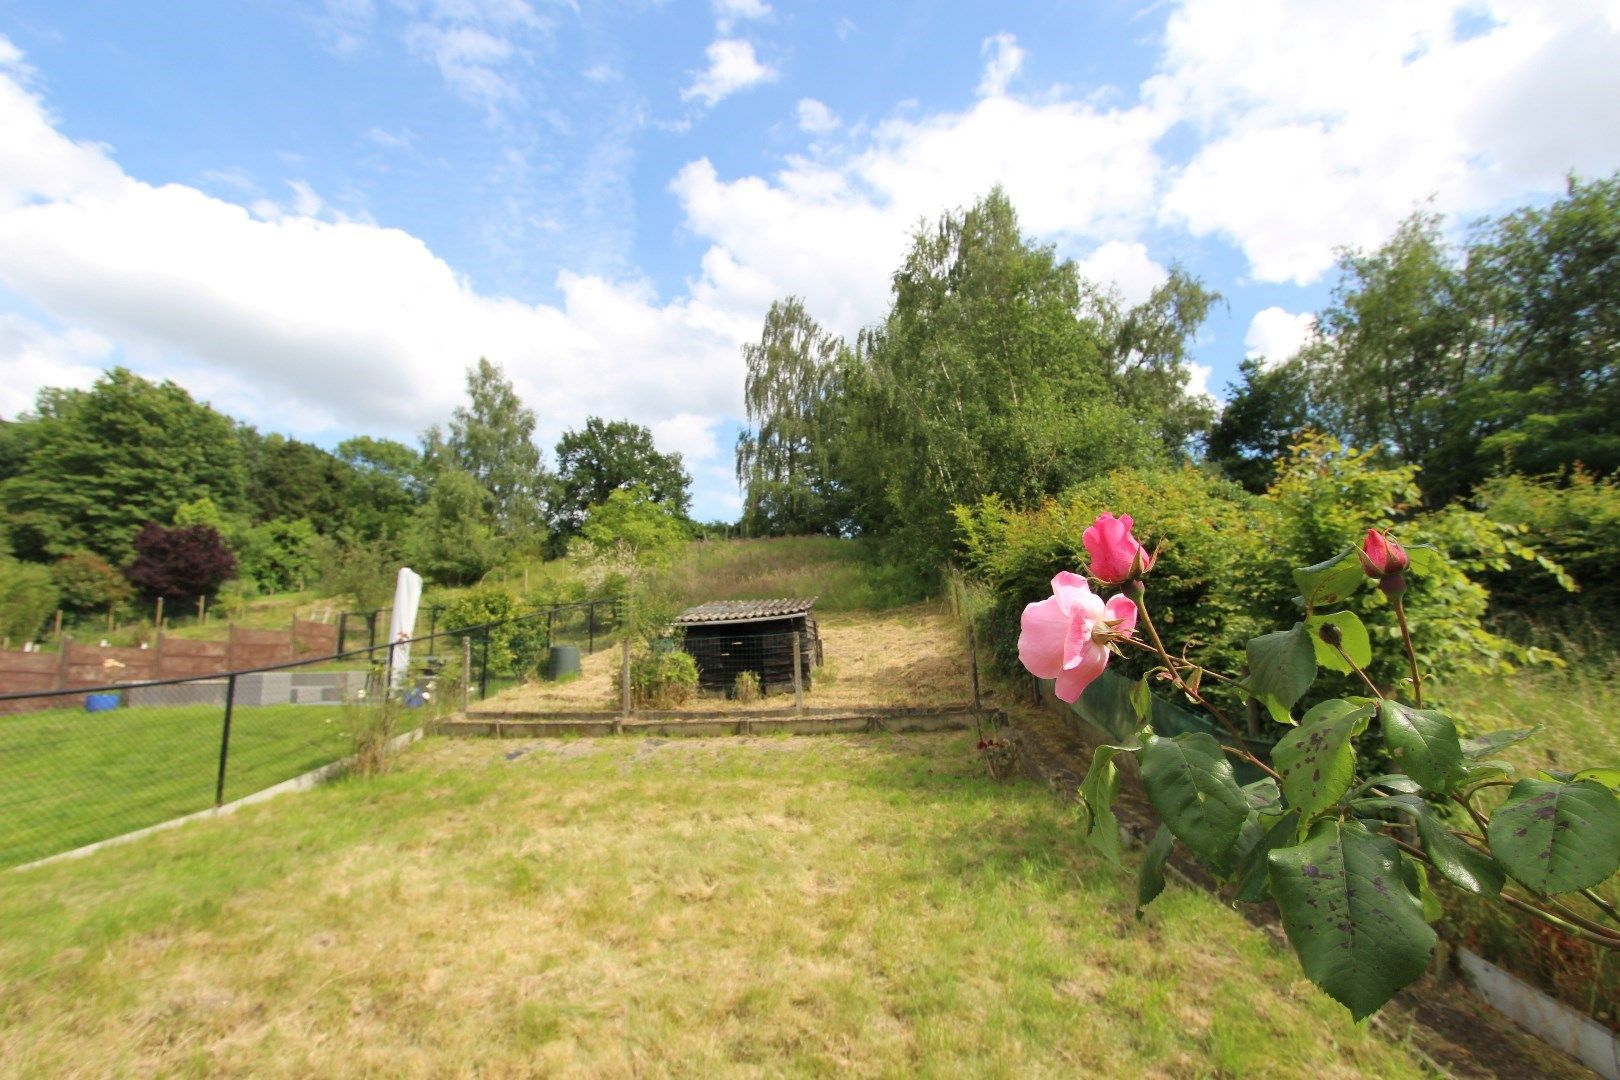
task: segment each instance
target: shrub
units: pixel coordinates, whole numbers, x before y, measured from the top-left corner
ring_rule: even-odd
[[[743,671],[738,673],[733,683],[731,697],[741,703],[750,703],[758,701],[762,696],[762,689],[759,675],[752,671]]]
[[[1475,495],[1483,513],[1492,521],[1515,530],[1519,536],[1562,565],[1580,589],[1574,598],[1548,604],[1544,577],[1515,559],[1484,572],[1492,597],[1492,614],[1517,630],[1528,622],[1569,635],[1594,629],[1610,647],[1620,626],[1620,479],[1599,479],[1579,468],[1565,482],[1551,477],[1497,476],[1486,482]]]
[[[1490,595],[1468,575],[1511,563],[1534,567],[1547,583],[1562,571],[1526,543],[1518,530],[1498,525],[1479,513],[1456,505],[1435,513],[1418,513],[1421,497],[1412,466],[1387,466],[1374,454],[1348,449],[1329,439],[1308,438],[1281,464],[1277,481],[1260,497],[1195,468],[1118,471],[1086,481],[1034,510],[1017,512],[993,497],[956,511],[966,568],[995,596],[981,626],[998,668],[1016,673],[1019,619],[1025,605],[1049,595],[1049,580],[1060,570],[1075,570],[1087,562],[1081,536],[1100,512],[1130,512],[1149,546],[1163,545],[1154,576],[1162,635],[1190,645],[1190,656],[1207,667],[1238,672],[1245,662],[1248,639],[1299,619],[1294,580],[1275,572],[1275,565],[1312,566],[1342,552],[1346,535],[1399,522],[1403,542],[1433,545],[1448,557],[1443,566],[1413,582],[1409,603],[1422,606],[1427,616],[1414,630],[1415,646],[1425,669],[1444,679],[1463,674],[1503,674],[1525,663],[1551,660],[1551,654],[1495,635],[1482,626]],[[1397,642],[1400,634],[1393,608],[1378,590],[1366,590],[1352,602],[1375,642]],[[1387,686],[1402,676],[1400,651],[1378,649],[1371,676]],[[1209,695],[1221,705],[1242,707],[1237,691],[1213,686]],[[1314,693],[1328,698],[1340,688],[1323,684]],[[1133,675],[1139,664],[1132,657],[1122,670]]]
[[[237,562],[218,530],[210,525],[198,524],[165,528],[155,523],[147,523],[134,538],[136,556],[126,573],[129,580],[147,596],[186,600],[215,594],[220,586],[236,572]]]
[[[698,670],[695,659],[689,654],[677,648],[652,649],[633,658],[631,665],[631,695],[633,708],[664,709],[677,707],[688,701],[696,690],[698,679]]]
[[[398,565],[397,554],[385,545],[374,543],[344,543],[324,539],[317,542],[315,556],[318,565],[319,587],[323,596],[350,598],[358,611],[373,611],[388,603],[394,592]]]
[[[489,625],[487,631],[477,630],[473,650],[478,654],[485,632],[489,639],[487,665],[490,670],[520,678],[537,672],[540,654],[549,643],[545,639],[545,621],[538,618],[518,619],[523,612],[517,599],[502,588],[484,586],[467,591],[447,605],[440,618],[440,625],[455,631]]]
[[[81,551],[61,558],[51,569],[51,575],[60,593],[61,604],[65,609],[76,612],[103,611],[129,601],[133,591],[128,581],[114,568],[94,553]]]
[[[0,549],[0,634],[15,639],[32,640],[59,605],[59,592],[47,567],[15,561]]]
[[[249,528],[239,534],[238,549],[241,575],[251,580],[262,593],[274,593],[302,589],[320,573],[319,536],[309,521],[277,519]]]

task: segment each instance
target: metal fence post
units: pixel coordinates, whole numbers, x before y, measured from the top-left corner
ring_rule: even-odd
[[[595,614],[595,602],[593,601],[587,604],[588,610],[588,644],[587,655],[594,654]]]
[[[233,673],[228,676],[216,786],[216,792],[214,804],[216,808],[222,805],[226,780],[229,742],[231,729],[237,676]]]
[[[969,622],[967,629],[968,644],[969,648],[973,698],[973,704],[976,712],[981,709],[981,699],[978,664],[977,663],[976,638],[973,624]]]
[[[487,623],[483,628],[482,639],[482,649],[480,679],[480,690],[479,701],[487,699],[487,690],[490,642],[490,628]]]
[[[463,637],[461,642],[462,648],[461,708],[464,712],[468,708],[469,702],[471,679],[471,642],[470,637]]]
[[[621,669],[622,718],[628,718],[631,713],[631,684],[630,671],[631,633],[630,600],[627,595],[624,604]]]
[[[801,636],[800,631],[794,631],[791,636],[793,657],[792,668],[795,699],[795,715],[802,715],[804,711],[804,699],[803,694]]]

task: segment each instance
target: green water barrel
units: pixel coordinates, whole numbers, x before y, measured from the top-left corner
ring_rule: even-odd
[[[580,675],[581,671],[581,662],[580,651],[576,645],[558,645],[550,648],[545,670],[546,678],[554,681],[563,678]]]

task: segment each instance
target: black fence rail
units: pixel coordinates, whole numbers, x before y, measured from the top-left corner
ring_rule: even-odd
[[[373,620],[345,620],[367,634],[362,645],[330,654],[201,677],[109,682],[98,686],[0,695],[0,868],[15,866],[238,799],[351,755],[362,742],[418,726],[517,683],[544,677],[547,668],[603,648],[620,627],[619,604],[599,601],[550,607],[517,618],[470,627],[442,628],[430,616],[428,632],[402,643],[387,643],[387,612],[371,613]]]

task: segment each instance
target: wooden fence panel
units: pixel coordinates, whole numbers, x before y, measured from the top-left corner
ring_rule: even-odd
[[[330,656],[338,653],[338,626],[309,621],[295,620],[293,624],[293,632],[297,650],[300,654],[324,656]]]

